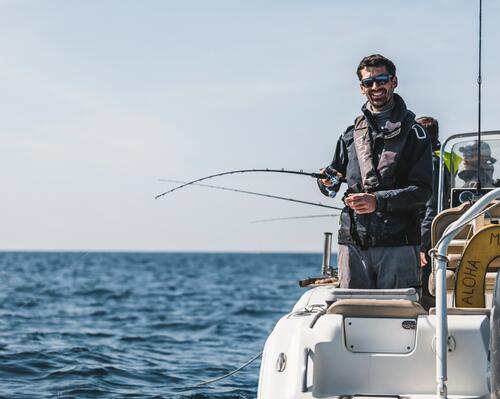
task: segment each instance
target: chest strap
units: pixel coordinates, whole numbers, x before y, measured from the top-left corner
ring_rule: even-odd
[[[362,185],[365,192],[371,192],[376,191],[380,184],[378,179],[377,172],[374,164],[372,142],[369,132],[368,124],[365,117],[361,116],[357,118],[356,117],[353,135],[354,144],[359,164],[361,175]]]

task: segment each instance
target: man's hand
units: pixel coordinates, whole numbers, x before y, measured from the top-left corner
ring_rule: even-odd
[[[321,179],[319,180],[325,187],[329,187],[333,186],[334,183],[329,180],[331,179],[326,178],[325,179]],[[320,171],[321,174],[324,174],[325,168],[321,168]]]
[[[424,252],[420,252],[420,256],[421,266],[423,269],[427,264],[426,254]]]
[[[375,212],[377,204],[376,203],[376,199],[375,195],[366,193],[354,193],[356,194],[351,194],[345,198],[345,204],[352,209],[358,214],[365,214]]]

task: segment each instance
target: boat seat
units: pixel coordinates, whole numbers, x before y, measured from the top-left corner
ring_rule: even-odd
[[[446,272],[446,282],[447,290],[454,290],[455,282],[455,272],[452,270],[447,269]],[[435,278],[431,273],[431,275],[428,281],[428,289],[431,295],[435,296],[436,292],[436,283]]]
[[[447,314],[450,315],[483,315],[489,317],[490,315],[490,309],[486,308],[447,308]],[[435,315],[436,313],[436,308],[430,308],[429,310],[429,314],[431,315]]]
[[[346,317],[401,318],[416,318],[420,315],[426,315],[427,313],[420,304],[409,300],[373,299],[345,299],[334,302],[327,310],[327,314],[340,314]]]
[[[359,299],[382,300],[386,300],[399,299],[403,300],[416,301],[418,300],[417,293],[415,288],[393,289],[358,289],[338,288],[330,289],[330,296],[328,299],[329,302],[333,302],[344,299]]]

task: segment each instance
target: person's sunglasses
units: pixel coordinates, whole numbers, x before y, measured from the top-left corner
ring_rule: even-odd
[[[362,85],[367,88],[368,88],[372,87],[375,82],[379,85],[383,85],[386,84],[392,79],[393,75],[387,74],[382,74],[377,76],[364,79],[361,80],[361,85]]]

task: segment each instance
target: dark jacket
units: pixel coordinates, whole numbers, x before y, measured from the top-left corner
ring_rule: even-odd
[[[354,126],[350,126],[338,140],[334,156],[330,166],[346,177],[348,187],[346,194],[357,192],[371,192],[375,195],[377,203],[376,211],[369,214],[356,214],[347,206],[342,210],[338,240],[338,244],[356,244],[363,248],[381,246],[419,245],[421,240],[419,211],[432,194],[432,159],[430,141],[423,127],[415,123],[415,115],[407,109],[403,100],[395,94],[395,106],[392,111],[390,121],[394,124],[401,123],[401,133],[384,139],[384,133],[377,130],[371,114],[364,105],[362,109],[367,124],[372,146],[373,168],[380,184],[376,189],[368,190],[364,188],[357,154],[353,138]],[[321,192],[327,193],[320,185]]]

